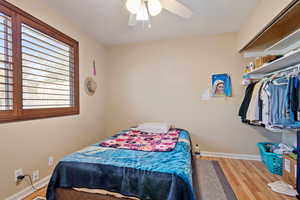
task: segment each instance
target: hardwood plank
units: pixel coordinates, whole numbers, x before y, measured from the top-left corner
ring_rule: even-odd
[[[43,188],[32,194],[24,199],[25,200],[32,200],[37,197],[40,196],[41,197],[45,197],[46,195],[46,187]]]

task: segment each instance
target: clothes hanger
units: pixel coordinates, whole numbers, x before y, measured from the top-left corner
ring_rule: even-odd
[[[284,72],[280,72],[276,75],[278,76],[274,78],[277,78],[272,80],[275,86],[276,85],[278,86],[283,85],[288,85],[288,83],[280,83],[278,82],[280,78],[287,78],[288,77],[290,73],[286,72],[288,71],[282,71]]]

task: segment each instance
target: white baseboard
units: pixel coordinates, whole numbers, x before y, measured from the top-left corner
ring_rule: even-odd
[[[209,152],[201,151],[201,156],[213,157],[226,158],[235,159],[246,160],[250,160],[261,161],[261,159],[260,155],[241,154],[224,153],[218,152]]]
[[[21,200],[28,196],[34,192],[35,192],[31,186],[29,186],[27,187],[21,191],[5,199],[6,200]],[[38,189],[39,189],[46,186],[49,183],[51,175],[50,177],[50,175],[46,177],[35,183],[34,182],[34,187]]]

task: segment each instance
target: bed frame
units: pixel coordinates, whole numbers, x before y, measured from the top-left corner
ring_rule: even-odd
[[[95,194],[78,191],[71,189],[65,189],[59,188],[56,190],[57,200],[131,200],[133,199],[123,198],[118,198],[108,195]]]

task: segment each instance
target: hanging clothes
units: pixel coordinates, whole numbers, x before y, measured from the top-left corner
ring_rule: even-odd
[[[280,132],[284,129],[293,129],[300,128],[300,87],[299,82],[300,75],[293,73],[288,74],[278,75],[278,74],[269,78],[262,79],[256,83],[249,84],[246,90],[244,99],[239,111],[239,115],[241,118],[242,122],[247,123],[253,125],[263,126],[272,131],[276,132]]]
[[[269,85],[270,81],[270,79],[267,79],[265,80],[260,92],[260,100],[258,101],[261,101],[260,110],[261,115],[260,119],[261,123],[265,126],[265,128],[271,131],[276,132],[277,132],[282,130],[277,128],[272,127],[272,124],[270,120],[271,104],[271,89]]]
[[[283,127],[283,123],[285,114],[284,109],[285,111],[285,100],[288,87],[288,80],[284,77],[280,77],[270,82],[269,84],[271,96],[270,102],[269,102],[271,107],[270,108],[270,121],[273,126],[279,127]]]
[[[300,122],[297,121],[297,116],[298,98],[297,100],[298,93],[299,81],[298,77],[294,76],[290,76],[289,78],[288,76],[288,84],[285,96],[284,95],[285,101],[283,112],[284,116],[283,117],[283,121],[281,122],[285,128],[292,128],[292,129],[300,127]]]
[[[249,106],[252,96],[253,91],[256,83],[250,83],[247,87],[246,89],[244,98],[239,110],[239,116],[241,117],[241,121],[244,123],[247,123],[247,119],[246,118]]]
[[[259,91],[260,91],[262,86],[264,82],[264,80],[261,80],[255,84],[253,92],[252,91],[252,96],[248,111],[246,116],[249,121],[256,124],[259,124]]]

